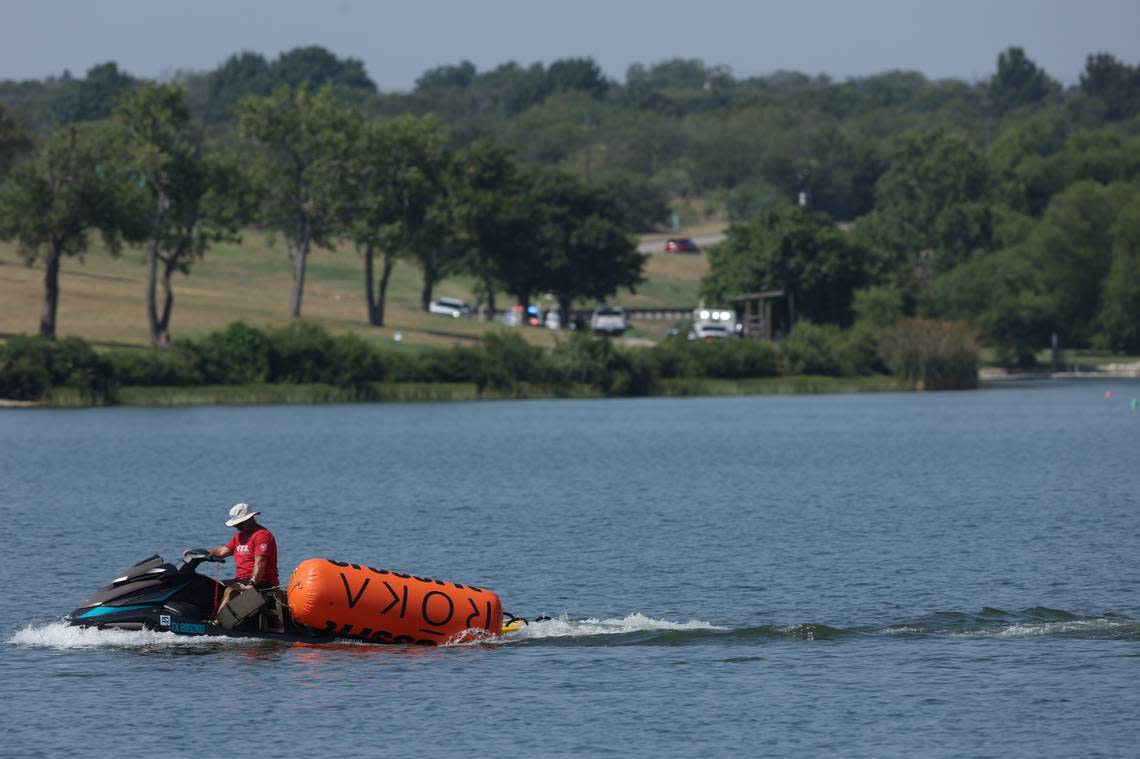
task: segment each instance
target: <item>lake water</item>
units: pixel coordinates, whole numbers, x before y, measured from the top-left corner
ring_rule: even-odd
[[[247,749],[255,755],[306,756],[698,756],[1123,756],[1140,747],[1140,412],[1130,408],[1140,384],[1116,380],[1041,384],[959,393],[173,409],[16,410],[0,412],[0,508],[6,552],[0,601],[0,755],[154,756]],[[490,587],[516,615],[554,617],[497,643],[436,648],[207,641],[162,633],[87,631],[64,627],[58,620],[121,569],[157,551],[172,560],[186,547],[223,544],[227,509],[248,500],[278,537],[282,577],[304,558],[322,556]]]

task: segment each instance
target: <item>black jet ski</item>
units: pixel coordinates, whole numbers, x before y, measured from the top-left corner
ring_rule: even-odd
[[[336,639],[327,632],[301,625],[292,620],[283,591],[276,589],[257,591],[249,590],[236,595],[219,614],[218,606],[224,591],[222,583],[198,573],[196,569],[201,562],[224,562],[203,549],[193,549],[185,553],[182,560],[171,565],[157,554],[132,565],[67,616],[70,625],[103,629],[152,630],[195,636],[255,637],[288,641],[331,642]]]

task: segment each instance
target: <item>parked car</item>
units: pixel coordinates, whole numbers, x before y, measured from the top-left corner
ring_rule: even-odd
[[[595,309],[592,314],[590,322],[590,328],[594,334],[620,335],[628,330],[628,321],[624,310],[620,307],[603,306]]]
[[[691,238],[670,238],[665,242],[664,252],[669,253],[700,253],[700,248]]]
[[[465,318],[471,315],[471,309],[468,303],[463,300],[454,298],[442,297],[429,303],[429,313],[449,316],[455,318]]]

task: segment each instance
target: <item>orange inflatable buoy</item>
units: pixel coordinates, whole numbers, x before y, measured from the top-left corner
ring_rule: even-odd
[[[325,559],[309,559],[298,565],[287,584],[287,602],[295,621],[321,632],[378,643],[434,645],[461,639],[466,630],[485,631],[495,636],[501,634],[503,615],[501,601],[493,591],[473,586]]]

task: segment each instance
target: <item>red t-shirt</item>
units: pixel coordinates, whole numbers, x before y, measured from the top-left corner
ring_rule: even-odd
[[[279,585],[277,565],[277,549],[273,535],[266,528],[259,528],[245,538],[238,532],[225,546],[231,550],[236,566],[236,578],[240,580],[248,579],[252,576],[256,556],[264,556],[259,582]]]

